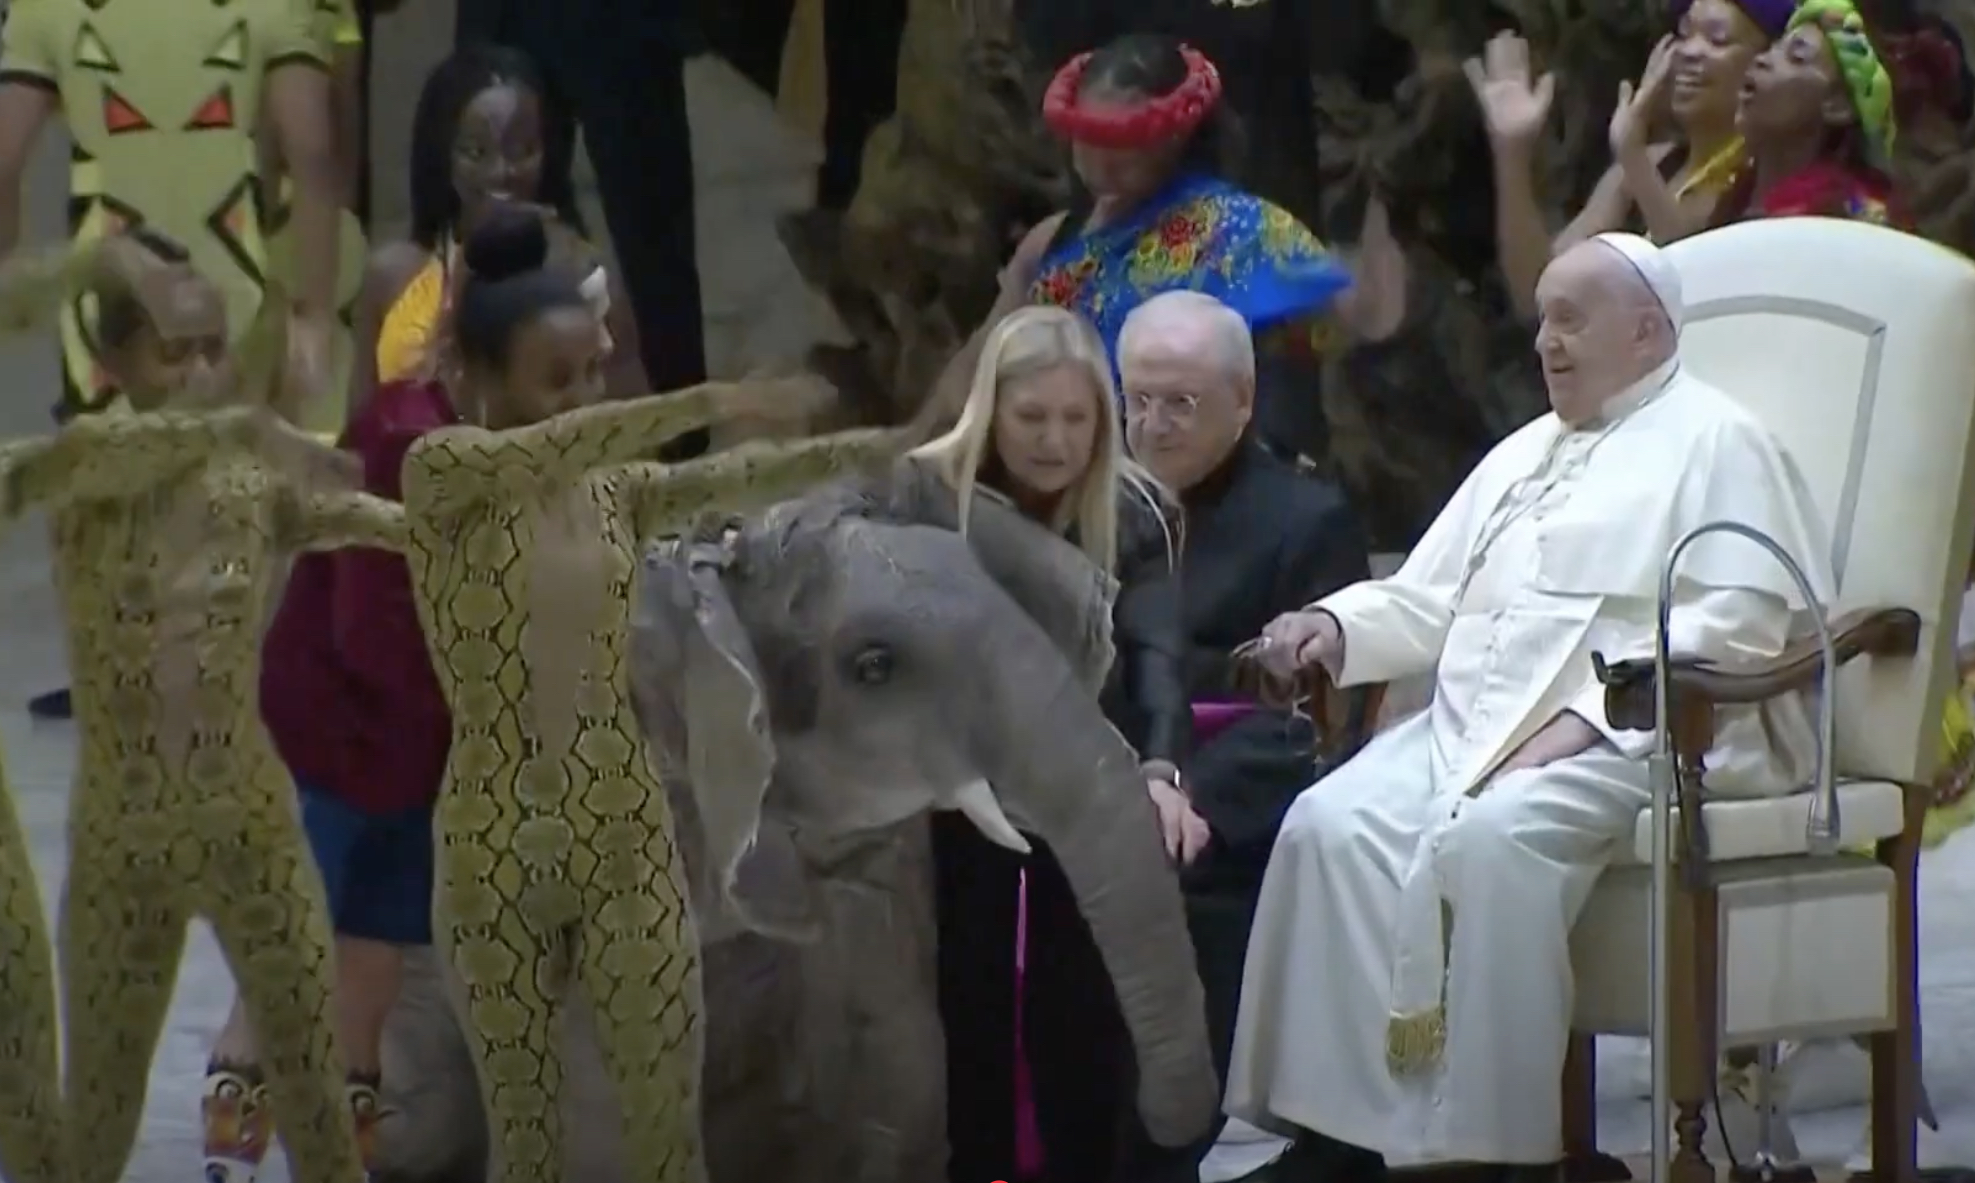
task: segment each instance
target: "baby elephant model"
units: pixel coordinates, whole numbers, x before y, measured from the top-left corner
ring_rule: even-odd
[[[637,701],[679,809],[688,873],[708,952],[708,1153],[714,1183],[749,1183],[770,1139],[804,1140],[773,1178],[918,1183],[944,1177],[944,1088],[924,816],[933,809],[961,810],[995,841],[1022,847],[1022,831],[1044,839],[1065,867],[1111,973],[1139,1056],[1141,1114],[1154,1138],[1177,1145],[1201,1134],[1219,1105],[1182,905],[1133,753],[1104,720],[1093,693],[1108,663],[1109,582],[1072,547],[993,508],[976,506],[971,536],[891,520],[887,502],[830,489],[779,507],[720,545],[657,550],[646,563],[631,654]],[[405,1000],[428,1017],[394,1025],[387,1078],[406,1091],[388,1103],[440,1110],[474,1084],[432,985]],[[386,1159],[430,1171],[476,1158],[469,1133],[407,1111],[402,1140],[386,1135]],[[609,1145],[616,1138],[607,1106],[571,1128],[573,1147]],[[587,1159],[569,1177],[623,1179],[616,1164]],[[754,1132],[747,1145],[721,1137],[722,1126]],[[735,928],[791,938],[775,946]],[[721,1080],[751,1071],[753,1088]],[[795,1000],[771,983],[796,980]],[[574,1079],[572,1092],[604,1093]]]

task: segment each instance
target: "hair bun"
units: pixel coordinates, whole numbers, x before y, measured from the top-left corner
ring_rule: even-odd
[[[482,281],[495,282],[541,269],[546,263],[549,251],[548,233],[542,216],[532,209],[507,207],[494,210],[468,238],[464,247],[464,264],[473,277]]]

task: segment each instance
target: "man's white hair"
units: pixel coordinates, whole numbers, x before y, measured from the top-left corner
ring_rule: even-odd
[[[1225,367],[1231,376],[1252,386],[1255,378],[1255,360],[1252,334],[1244,316],[1211,295],[1192,290],[1175,290],[1157,294],[1134,308],[1125,318],[1117,339],[1118,362],[1121,372],[1142,342],[1155,341],[1171,349],[1197,343],[1216,352],[1218,364]]]

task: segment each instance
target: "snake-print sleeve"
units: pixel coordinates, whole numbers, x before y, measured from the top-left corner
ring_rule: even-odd
[[[746,513],[796,496],[812,485],[890,464],[917,440],[910,431],[865,429],[837,433],[800,441],[752,441],[705,458],[679,464],[642,463],[625,466],[616,474],[635,531],[644,540],[686,529],[703,513],[714,510],[727,514]]]
[[[14,453],[6,468],[5,509],[11,513],[35,504],[50,506],[76,500],[106,500],[139,496],[224,449],[251,447],[264,435],[264,414],[253,408],[231,408],[212,412],[155,412],[86,415],[71,421],[52,436],[29,443],[42,445]]]
[[[421,503],[436,515],[455,513],[500,489],[510,492],[567,484],[600,467],[630,463],[652,456],[663,444],[687,433],[742,417],[790,418],[812,410],[817,387],[813,380],[802,378],[703,384],[680,391],[609,402],[568,412],[534,425],[497,432],[471,427],[447,428],[423,439],[420,448],[427,470],[420,474]]]
[[[278,532],[285,549],[324,551],[355,547],[368,547],[401,553],[406,545],[406,530],[403,506],[387,499],[360,492],[342,492],[308,495],[285,488],[282,497],[282,519]]]

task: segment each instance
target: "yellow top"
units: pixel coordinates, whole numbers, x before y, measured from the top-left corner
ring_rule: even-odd
[[[363,42],[361,27],[351,0],[339,0],[333,33],[333,42],[340,47],[362,46]]]
[[[380,383],[411,377],[419,371],[442,309],[446,292],[446,270],[442,255],[432,255],[395,299],[381,320],[375,348],[377,378]]]

